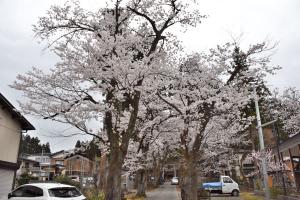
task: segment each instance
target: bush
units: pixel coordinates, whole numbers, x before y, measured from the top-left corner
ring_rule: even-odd
[[[72,179],[66,176],[62,175],[55,177],[54,181],[60,183],[74,186],[78,188],[80,188],[80,183],[72,180]]]
[[[31,183],[29,182],[33,180],[38,180],[38,178],[36,177],[31,176],[31,175],[26,172],[21,174],[19,179],[17,180],[18,186],[25,184]]]
[[[283,195],[284,193],[283,189],[279,187],[271,187],[270,190],[270,194],[272,199],[277,199],[278,195]]]
[[[96,189],[92,189],[88,188],[90,189],[86,189],[82,191],[85,196],[86,196],[87,200],[104,200],[104,193],[102,192],[100,192]]]
[[[256,189],[260,191],[262,191],[263,190],[262,183],[260,179],[256,179],[255,181]]]

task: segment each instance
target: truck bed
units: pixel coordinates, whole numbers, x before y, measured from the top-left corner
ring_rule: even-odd
[[[203,189],[209,190],[207,189],[216,190],[222,190],[222,183],[220,182],[210,182],[206,183],[203,183],[202,188],[203,186]]]

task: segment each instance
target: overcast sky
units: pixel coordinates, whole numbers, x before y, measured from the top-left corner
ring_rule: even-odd
[[[243,33],[242,44],[258,43],[266,39],[279,43],[276,53],[272,58],[272,64],[281,66],[282,68],[274,77],[268,77],[270,87],[277,87],[283,89],[290,86],[300,89],[300,59],[299,55],[300,51],[300,0],[198,0],[200,10],[209,16],[196,28],[189,29],[186,33],[177,33],[188,51],[195,51],[204,50],[226,42],[231,40],[231,36],[237,36]],[[47,50],[43,50],[46,44],[38,44],[33,35],[32,29],[32,25],[36,23],[39,16],[43,16],[50,5],[55,3],[63,4],[64,0],[0,0],[0,80],[0,92],[12,103],[18,108],[18,101],[22,101],[22,97],[20,92],[16,91],[8,86],[15,80],[16,75],[24,73],[34,66],[41,68],[48,69],[58,61],[58,58]],[[73,147],[77,139],[85,140],[90,139],[85,136],[63,137],[57,137],[57,135],[77,133],[77,131],[67,126],[26,116],[36,128],[38,130],[30,132],[30,135],[39,137],[42,142],[50,142],[52,152]],[[82,0],[81,2],[84,8],[95,10],[99,5],[103,4],[103,0]]]

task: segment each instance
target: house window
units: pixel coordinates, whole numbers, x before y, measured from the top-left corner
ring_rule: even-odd
[[[55,163],[55,164],[62,165],[64,164],[64,162],[60,160],[56,160]]]
[[[27,162],[25,162],[25,168],[29,168],[29,163]]]

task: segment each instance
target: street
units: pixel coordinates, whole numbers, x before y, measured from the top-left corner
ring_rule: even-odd
[[[241,200],[241,198],[239,197],[234,197],[230,195],[226,195],[212,194],[211,200]]]
[[[169,184],[171,183],[166,183],[160,187],[159,188],[149,192],[147,192],[147,199],[145,200],[180,200],[180,192],[176,190],[176,186],[172,185]],[[237,197],[233,197],[229,195],[226,195],[212,194],[211,200],[241,200],[241,198]]]
[[[180,195],[176,190],[176,186],[172,185],[169,183],[165,183],[164,185],[160,186],[161,187],[157,189],[149,192],[147,192],[147,200],[180,200],[179,195]]]

